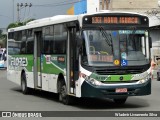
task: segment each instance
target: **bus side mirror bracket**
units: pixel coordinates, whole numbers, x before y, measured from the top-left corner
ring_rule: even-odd
[[[77,50],[77,56],[78,54],[78,57],[81,52],[82,40],[80,36],[76,36],[76,40],[77,48],[76,52]]]
[[[82,45],[82,40],[78,35],[76,38],[78,48],[79,47]]]

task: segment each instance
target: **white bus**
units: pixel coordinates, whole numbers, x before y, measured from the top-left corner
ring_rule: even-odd
[[[7,58],[6,48],[0,48],[0,68],[6,68],[7,66],[7,60],[6,62]]]
[[[135,13],[113,12],[104,11],[93,14],[75,15],[62,15],[33,21],[24,26],[13,28],[8,30],[8,46],[11,40],[18,44],[18,52],[11,54],[8,51],[8,59],[7,76],[9,80],[21,85],[22,91],[25,95],[29,92],[30,88],[52,92],[59,94],[59,101],[65,104],[71,104],[73,97],[108,98],[113,99],[113,101],[119,104],[123,104],[129,96],[139,96],[151,94],[151,84],[150,69],[151,55],[150,57],[151,40],[149,36],[149,20],[147,16],[142,15]],[[11,49],[9,45],[7,49]]]

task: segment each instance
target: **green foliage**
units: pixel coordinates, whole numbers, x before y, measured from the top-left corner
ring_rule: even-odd
[[[32,21],[36,19],[30,19],[25,21],[24,20],[23,25],[26,25],[27,23]]]
[[[0,46],[2,47],[6,47],[6,45],[7,35],[2,33],[2,30],[0,30]]]
[[[23,22],[20,22],[10,23],[7,28],[8,29],[18,27],[25,25],[29,22],[34,20],[36,19],[30,19]]]
[[[25,25],[29,22],[34,20],[36,20],[32,18],[32,19],[27,20],[23,22],[19,22],[11,23],[8,25],[7,30],[11,28],[19,27]],[[3,34],[2,35],[2,31],[0,31],[0,45],[2,46],[6,46],[7,42],[6,43],[7,39],[7,35]]]
[[[0,36],[2,34],[2,30],[0,30]]]
[[[8,36],[5,34],[1,34],[0,37],[0,39],[4,39]]]
[[[23,25],[23,23],[19,22],[15,22],[17,23],[10,23],[7,28],[8,29],[18,27]]]

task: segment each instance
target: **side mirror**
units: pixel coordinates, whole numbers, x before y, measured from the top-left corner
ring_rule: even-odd
[[[153,38],[149,37],[149,48],[152,48],[152,39]]]
[[[4,57],[4,61],[8,60],[6,59],[8,58]]]
[[[82,38],[81,40],[80,36],[76,36],[77,45],[79,48],[82,44]]]

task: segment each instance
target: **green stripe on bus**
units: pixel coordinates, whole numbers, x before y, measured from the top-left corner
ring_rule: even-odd
[[[95,79],[99,81],[120,81],[123,77],[123,81],[130,81],[132,79],[132,75],[100,75],[93,73],[92,73],[90,77]]]

